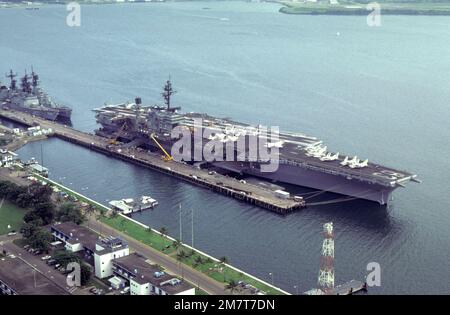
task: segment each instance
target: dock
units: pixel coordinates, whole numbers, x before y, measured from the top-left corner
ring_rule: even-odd
[[[333,290],[331,294],[334,295],[350,295],[357,292],[362,291],[366,291],[367,287],[366,283],[356,280],[352,280],[340,285],[336,286]]]
[[[278,214],[285,215],[306,207],[304,200],[295,200],[291,198],[286,199],[278,197],[275,192],[269,189],[249,183],[244,183],[232,177],[215,173],[210,173],[206,170],[199,169],[193,166],[173,161],[165,161],[161,158],[161,154],[152,154],[139,148],[134,148],[127,146],[110,146],[109,139],[77,130],[68,126],[36,117],[26,113],[10,110],[0,110],[0,116],[11,121],[27,126],[34,126],[38,125],[42,128],[51,128],[54,136],[66,141],[85,147],[91,150],[160,172],[180,179],[184,181],[210,190],[235,199],[269,210]]]
[[[327,291],[324,291],[320,289],[315,288],[307,291],[302,294],[306,295],[351,295],[358,292],[363,291],[367,291],[367,283],[356,280],[352,280],[340,285],[339,285]]]

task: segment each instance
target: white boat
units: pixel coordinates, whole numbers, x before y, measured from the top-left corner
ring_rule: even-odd
[[[142,196],[137,202],[132,198],[127,198],[119,200],[113,200],[109,202],[112,207],[117,210],[124,214],[128,214],[153,208],[158,205],[158,202],[154,199],[148,196]]]

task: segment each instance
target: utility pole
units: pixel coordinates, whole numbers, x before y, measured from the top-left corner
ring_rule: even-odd
[[[182,217],[181,216],[182,212],[181,207],[181,202],[179,205],[179,237],[181,244],[182,242],[182,225],[181,221]]]
[[[191,232],[192,240],[191,245],[193,249],[194,247],[194,211],[195,210],[191,209]]]

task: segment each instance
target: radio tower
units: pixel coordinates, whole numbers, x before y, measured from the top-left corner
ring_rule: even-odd
[[[334,246],[333,223],[331,222],[323,224],[324,232],[324,239],[322,247],[321,268],[319,272],[318,281],[319,288],[323,291],[324,294],[330,294],[334,288]]]

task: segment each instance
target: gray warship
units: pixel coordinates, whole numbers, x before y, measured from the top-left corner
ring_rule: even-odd
[[[256,177],[279,183],[286,183],[315,189],[319,192],[330,192],[344,195],[343,199],[363,199],[373,201],[382,205],[387,204],[393,191],[411,181],[420,182],[415,174],[372,163],[367,159],[361,160],[356,156],[351,156],[338,153],[328,152],[326,145],[317,138],[298,133],[280,132],[277,143],[268,144],[278,149],[278,169],[273,172],[263,172],[261,169],[264,162],[250,158],[243,161],[209,161],[203,163],[241,178]],[[132,102],[104,106],[93,110],[96,114],[97,123],[102,126],[95,131],[97,135],[111,138],[111,144],[125,143],[136,146],[161,149],[161,147],[170,152],[178,138],[173,138],[171,133],[174,128],[179,127],[188,128],[192,134],[198,127],[209,131],[206,140],[217,140],[233,147],[235,155],[243,154],[249,157],[249,147],[240,147],[236,144],[243,136],[248,144],[251,137],[260,138],[260,126],[252,126],[225,118],[219,118],[200,113],[180,113],[180,107],[171,107],[171,97],[174,92],[170,80],[165,83],[163,95],[165,106],[156,105],[144,106],[139,96]],[[181,163],[194,163],[194,160],[189,161],[185,160]],[[201,127],[196,121],[201,118]],[[193,143],[193,151],[196,144]]]
[[[9,87],[0,84],[0,104],[1,108],[22,111],[49,120],[70,123],[72,109],[66,106],[62,106],[55,103],[39,85],[39,76],[33,69],[30,76],[25,72],[24,76],[20,78],[20,87],[17,86],[16,74],[14,74],[12,70],[5,76],[10,79],[10,83]]]

